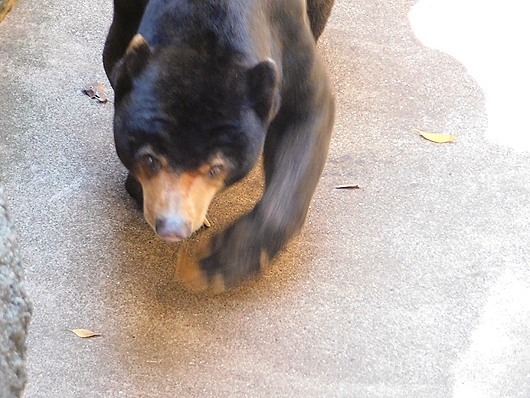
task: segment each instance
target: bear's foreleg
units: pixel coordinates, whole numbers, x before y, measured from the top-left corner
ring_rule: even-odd
[[[296,109],[292,107],[280,112],[270,127],[264,150],[264,161],[266,184],[263,196],[251,212],[240,218],[225,230],[213,237],[211,244],[208,250],[209,254],[200,260],[190,260],[184,268],[188,270],[188,276],[181,274],[181,280],[195,291],[210,289],[218,291],[235,284],[257,273],[303,226],[312,197],[322,172],[327,154],[331,132],[333,126],[334,106],[333,99],[326,76],[321,74],[322,80],[315,83],[309,90],[312,94],[304,104],[299,103]]]

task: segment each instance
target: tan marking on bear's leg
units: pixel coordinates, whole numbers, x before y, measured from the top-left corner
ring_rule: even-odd
[[[208,287],[208,281],[206,276],[200,268],[199,258],[191,243],[185,241],[181,246],[177,255],[177,262],[176,277],[187,289],[194,293],[198,293],[206,291]]]
[[[144,37],[140,34],[136,34],[132,39],[129,44],[126,50],[126,53],[129,53],[143,46],[145,46],[149,47],[148,43]]]
[[[202,293],[207,291],[212,294],[219,294],[226,291],[226,284],[223,275],[219,273],[214,276],[209,282],[206,275],[202,270],[200,266],[199,260],[206,257],[210,254],[209,243],[188,243],[191,241],[184,241],[179,250],[177,257],[177,265],[176,276],[179,282],[184,285],[186,289],[194,293]]]
[[[197,293],[203,292],[207,290],[215,294],[223,292],[225,288],[224,278],[220,275],[216,275],[213,279],[209,281],[206,275],[201,268],[200,264],[200,260],[209,256],[211,252],[210,247],[210,240],[202,240],[185,240],[181,246],[177,255],[177,278],[191,291]]]
[[[265,270],[269,265],[269,261],[270,259],[268,253],[264,250],[262,249],[260,257],[260,270]]]
[[[224,277],[220,274],[216,274],[213,279],[211,285],[211,292],[214,294],[219,294],[225,292],[226,288]]]

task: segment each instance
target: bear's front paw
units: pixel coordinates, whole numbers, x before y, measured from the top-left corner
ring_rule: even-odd
[[[255,275],[261,270],[267,266],[269,260],[269,256],[267,252],[262,246],[260,235],[256,228],[257,224],[248,216],[237,221],[224,231],[213,237],[209,254],[200,260],[201,268],[212,281],[222,280],[225,287],[232,286],[246,280]]]
[[[209,246],[206,244],[194,244],[189,241],[184,241],[179,249],[177,256],[177,278],[184,286],[188,290],[194,293],[200,293],[208,291],[214,294],[218,294],[224,292],[226,288],[224,279],[222,274],[218,273],[210,277],[207,274],[202,268],[199,260],[209,254]]]
[[[268,266],[270,256],[263,244],[263,239],[260,239],[259,224],[255,222],[251,216],[247,215],[238,220],[225,230],[214,236],[209,244],[201,243],[193,243],[193,240],[187,240],[183,242],[177,257],[177,277],[185,286],[189,290],[196,293],[207,291],[217,294],[239,283],[249,279]]]

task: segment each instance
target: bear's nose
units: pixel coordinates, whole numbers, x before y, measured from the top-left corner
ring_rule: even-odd
[[[181,217],[177,216],[172,216],[170,217],[162,217],[156,219],[155,229],[157,234],[162,238],[169,241],[174,241],[184,239],[190,236],[192,231],[190,222],[184,221]]]

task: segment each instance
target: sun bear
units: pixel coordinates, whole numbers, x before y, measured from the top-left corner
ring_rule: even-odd
[[[262,154],[265,179],[264,193],[253,209],[213,237],[205,254],[181,261],[179,274],[183,283],[194,291],[212,290],[220,291],[241,281],[256,273],[301,229],[326,159],[334,120],[334,101],[330,83],[315,45],[331,12],[333,0],[114,0],[114,15],[103,53],[104,67],[115,93],[114,136],[117,154],[129,172],[126,184],[127,191],[142,205],[146,221],[162,239],[176,242],[188,237],[203,225],[208,207],[215,194],[246,176]]]

